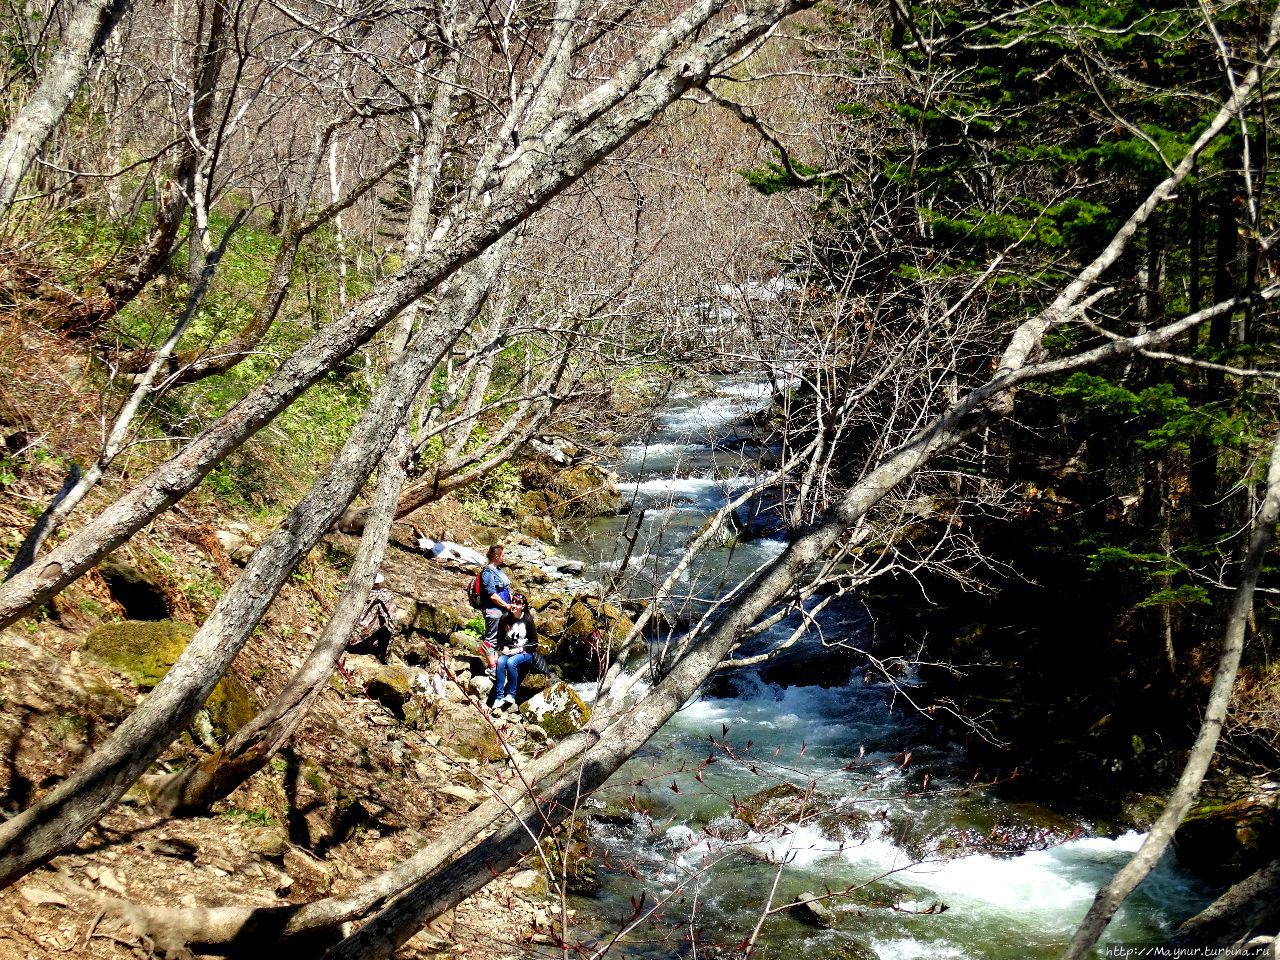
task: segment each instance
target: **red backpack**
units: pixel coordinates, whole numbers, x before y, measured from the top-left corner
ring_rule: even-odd
[[[483,568],[473,579],[468,582],[467,591],[467,598],[472,608],[479,609],[484,609],[487,605],[483,592],[482,582]]]

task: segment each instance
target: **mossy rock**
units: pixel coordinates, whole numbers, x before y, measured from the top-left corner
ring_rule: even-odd
[[[522,677],[519,685],[520,689],[534,692],[538,692],[547,689],[551,682],[548,677],[544,674],[532,672],[525,672]]]
[[[370,698],[382,704],[403,720],[405,706],[412,698],[411,674],[408,669],[394,665],[380,666],[365,683],[365,691]]]
[[[568,514],[564,498],[552,491],[543,489],[531,489],[522,496],[521,503],[521,512],[527,517],[540,517],[549,518],[553,521],[564,519]]]
[[[724,548],[733,546],[740,542],[743,533],[734,516],[730,515],[722,520],[709,546]],[[714,514],[702,526],[687,542],[691,544],[706,534],[715,520]]]
[[[815,816],[820,810],[817,796],[791,784],[781,783],[758,792],[741,801],[735,809],[735,815],[754,830],[761,832],[768,831],[781,822],[796,822]]]
[[[465,725],[454,730],[451,742],[454,751],[463,759],[475,759],[485,763],[504,759],[506,755],[494,729],[487,724],[476,723]]]
[[[566,678],[583,681],[596,679],[602,661],[615,659],[634,623],[618,606],[588,595],[576,597],[569,607],[560,630],[553,629],[559,625],[551,616],[541,623],[540,635],[546,637],[551,659],[560,666]]]
[[[521,521],[521,531],[527,535],[549,544],[556,545],[560,543],[560,532],[558,527],[552,519],[542,514],[529,514]]]
[[[548,458],[542,457],[530,457],[521,466],[521,483],[530,493],[525,495],[526,499],[532,494],[542,493],[544,489],[552,480],[560,468]]]
[[[450,634],[447,641],[448,646],[463,653],[479,657],[483,655],[482,642],[480,637],[470,631],[464,630],[456,630]]]
[[[519,710],[524,719],[535,721],[553,740],[561,740],[586,726],[591,716],[591,709],[567,683],[557,681],[522,705]]]
[[[195,631],[191,625],[174,621],[123,621],[100,626],[89,634],[84,643],[85,653],[92,659],[126,677],[142,690],[150,690],[158,684],[185,649]],[[218,682],[205,704],[215,731],[223,736],[233,733],[251,720],[261,710],[258,701],[236,677],[227,674]]]
[[[1174,843],[1181,862],[1206,878],[1222,883],[1234,883],[1274,859],[1276,849],[1280,849],[1280,793],[1265,789],[1234,799],[1208,798],[1193,807],[1176,832]]]
[[[593,464],[584,464],[562,470],[553,477],[546,488],[564,499],[562,509],[566,515],[587,518],[603,515],[615,514],[621,507],[624,498],[608,472]]]
[[[598,893],[602,885],[596,867],[596,859],[592,854],[589,844],[589,831],[586,819],[574,817],[564,823],[556,830],[555,835],[542,841],[543,855],[548,878],[552,884],[558,884],[563,880],[568,893],[583,896],[590,896]]]
[[[447,639],[456,631],[460,631],[467,623],[469,619],[453,607],[420,602],[413,624],[414,629],[429,636]]]

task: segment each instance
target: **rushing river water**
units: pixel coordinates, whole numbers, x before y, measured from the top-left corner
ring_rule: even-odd
[[[602,860],[600,893],[573,904],[602,937],[658,904],[658,914],[628,933],[614,949],[630,957],[711,956],[750,937],[766,908],[775,908],[760,926],[757,956],[861,959],[1057,957],[1096,892],[1139,845],[1140,834],[1100,838],[1038,806],[1002,802],[968,764],[960,747],[943,743],[905,700],[912,692],[869,679],[854,663],[824,654],[811,639],[806,658],[781,687],[749,673],[734,680],[734,696],[703,696],[688,705],[593,800],[592,839]],[[744,417],[768,404],[768,388],[756,383],[721,381],[670,406],[649,442],[628,446],[616,466],[634,503],[630,514],[601,521],[573,548],[607,582],[623,565],[637,596],[671,570],[686,544],[712,512],[754,477],[760,452],[735,433]],[[1206,903],[1213,894],[1167,859],[1120,911],[1102,944],[1152,944]],[[700,615],[706,598],[721,594],[783,550],[782,540],[765,536],[711,550],[682,579],[686,618]],[[874,624],[868,614],[851,604],[824,612],[818,623],[825,635],[864,641]],[[785,908],[798,894],[841,893],[825,902],[835,919],[829,930],[808,925]],[[790,632],[784,622],[764,642]]]

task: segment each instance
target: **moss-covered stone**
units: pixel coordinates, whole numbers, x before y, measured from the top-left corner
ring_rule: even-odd
[[[555,522],[547,516],[540,514],[529,514],[521,522],[521,532],[549,544],[560,544],[560,531]]]
[[[185,649],[194,633],[192,625],[173,621],[128,621],[106,624],[92,631],[85,640],[84,651],[90,658],[126,677],[142,690],[150,690],[158,684]],[[205,704],[215,731],[222,736],[235,732],[251,720],[261,707],[245,685],[232,675],[226,675],[218,682]]]
[[[1223,883],[1236,882],[1273,859],[1280,846],[1280,792],[1266,784],[1260,789],[1250,789],[1244,795],[1232,798],[1210,797],[1203,799],[1192,809],[1179,827],[1174,841],[1180,861],[1207,878]]]
[[[554,475],[547,486],[548,490],[562,498],[561,510],[564,515],[591,517],[616,513],[621,507],[623,497],[609,473],[594,464],[583,464],[564,469]]]
[[[457,630],[450,634],[447,641],[449,646],[466,654],[477,656],[482,656],[482,647],[481,638],[474,633],[466,630]]]
[[[560,740],[581,729],[590,721],[591,709],[567,683],[559,681],[554,683],[521,706],[520,711],[523,718],[536,722],[552,739]]]
[[[590,896],[598,892],[602,886],[589,845],[589,831],[586,819],[575,817],[560,825],[553,836],[542,841],[543,857],[550,882],[557,886],[563,881],[568,892],[575,895]]]
[[[547,676],[543,674],[529,671],[523,674],[519,685],[521,689],[535,692],[545,690],[549,685],[549,681]]]
[[[819,808],[816,796],[792,784],[781,783],[758,792],[746,798],[735,809],[735,815],[753,829],[760,832],[768,831],[781,822],[798,822],[818,814]]]
[[[474,759],[484,762],[498,761],[505,758],[505,753],[492,727],[480,724],[473,724],[454,731],[454,735],[451,742],[455,752],[465,759]]]
[[[539,516],[549,518],[554,521],[564,519],[569,513],[563,497],[553,491],[545,489],[531,489],[522,496],[521,503],[521,513],[527,517]]]
[[[413,623],[413,628],[420,632],[443,639],[449,638],[451,634],[462,629],[467,623],[468,617],[458,610],[448,605],[420,602]]]
[[[545,637],[549,656],[562,670],[565,677],[574,680],[594,680],[603,661],[615,659],[634,623],[621,609],[596,597],[585,595],[575,598],[567,611],[560,631],[553,630],[554,619],[549,616],[540,622],[540,636]]]
[[[372,674],[365,684],[365,690],[369,697],[381,703],[403,720],[405,707],[412,697],[411,675],[408,669],[394,665],[382,666]]]

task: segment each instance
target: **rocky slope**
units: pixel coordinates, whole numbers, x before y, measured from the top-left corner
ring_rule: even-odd
[[[135,790],[70,852],[25,878],[0,901],[0,958],[74,956],[100,958],[148,955],[156,944],[130,925],[130,904],[175,907],[300,903],[328,893],[344,893],[448,830],[453,819],[488,796],[484,786],[584,722],[590,711],[562,679],[582,679],[601,642],[619,639],[630,625],[628,611],[601,598],[575,565],[558,559],[548,544],[517,531],[524,527],[558,539],[558,523],[580,514],[616,509],[618,497],[607,474],[554,446],[526,464],[526,472],[544,484],[528,493],[510,528],[477,528],[455,504],[438,504],[396,528],[383,570],[398,601],[402,629],[386,663],[349,654],[287,751],[203,818],[163,819],[149,809],[144,790]],[[0,790],[6,814],[16,813],[67,775],[161,676],[268,529],[251,518],[228,519],[206,504],[171,514],[36,616],[6,631],[0,663],[0,744],[4,750]],[[335,597],[357,539],[334,533],[291,580],[199,720],[164,754],[158,773],[196,761],[278,692],[304,658]],[[532,598],[554,673],[525,678],[521,710],[493,717],[484,704],[491,684],[477,655],[480,624],[465,600],[465,586],[486,543],[506,541],[513,581]],[[522,869],[502,878],[405,946],[402,957],[514,957],[563,919],[539,870]]]

